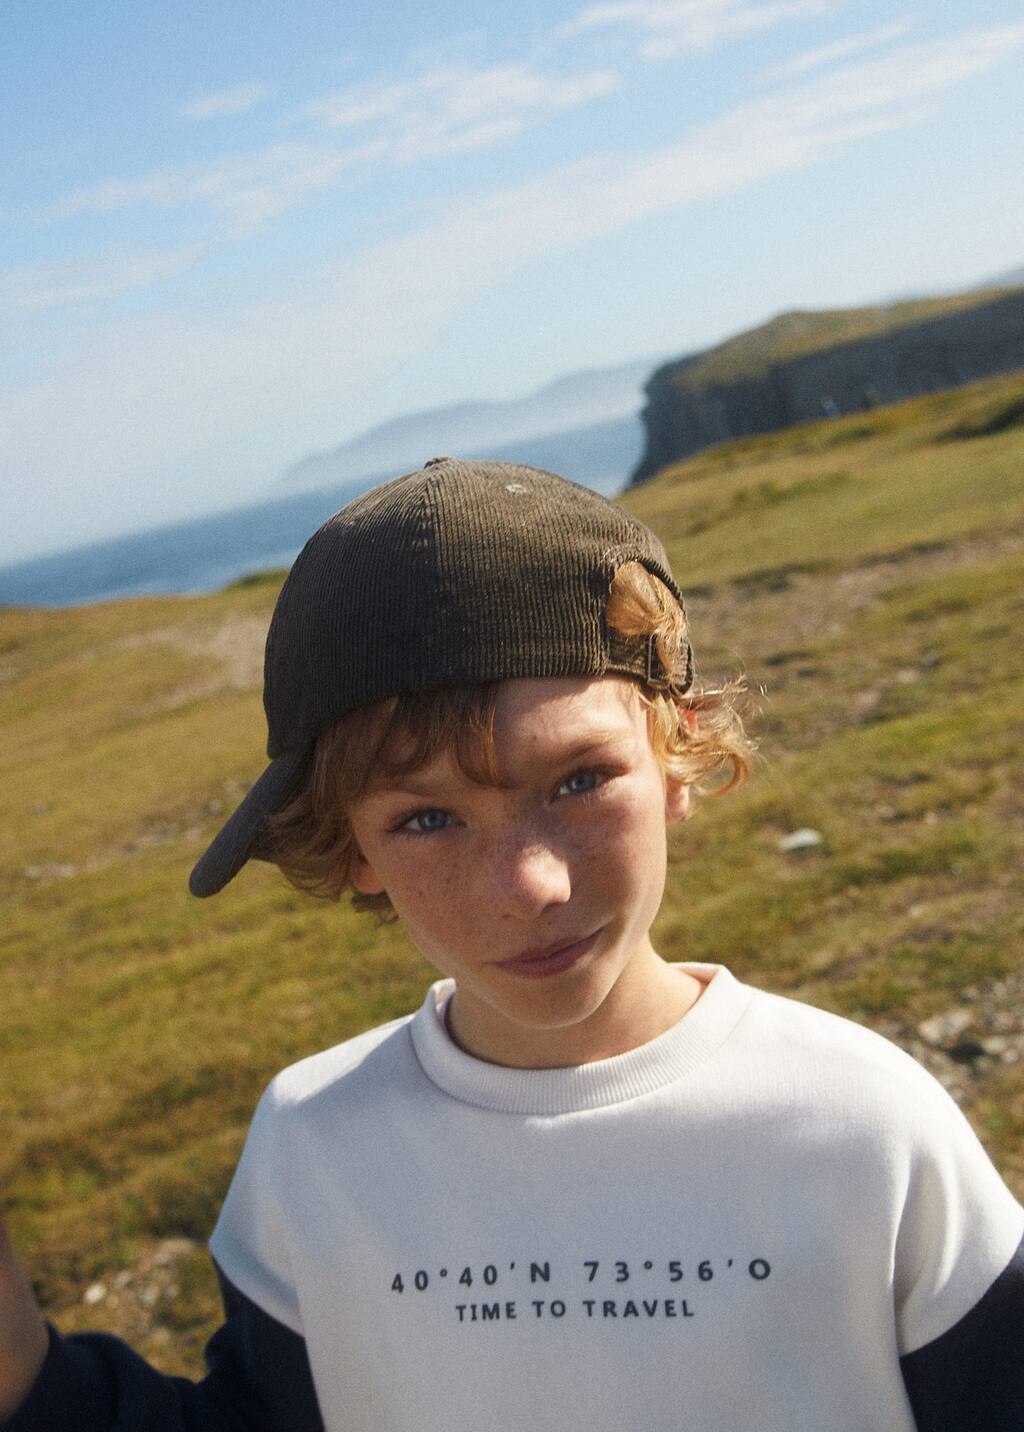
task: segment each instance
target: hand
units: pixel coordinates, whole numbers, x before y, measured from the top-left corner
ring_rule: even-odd
[[[27,1276],[15,1258],[6,1227],[0,1217],[0,1422],[11,1416],[29,1393],[46,1356],[48,1345],[48,1332]]]

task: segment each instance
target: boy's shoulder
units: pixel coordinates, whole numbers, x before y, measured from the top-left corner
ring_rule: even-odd
[[[749,1107],[770,1108],[789,1128],[818,1129],[854,1142],[876,1140],[892,1149],[933,1149],[950,1139],[975,1141],[962,1111],[938,1078],[890,1038],[848,1018],[788,996],[755,989],[721,1071],[733,1097]]]
[[[330,1099],[344,1082],[346,1100],[357,1098],[360,1086],[380,1092],[391,1088],[408,1074],[412,1050],[406,1031],[415,1015],[407,1014],[354,1036],[334,1046],[306,1057],[280,1071],[270,1083],[261,1101],[278,1111],[312,1109]]]
[[[790,995],[756,988],[751,1008],[753,1013],[777,1039],[790,1047],[795,1054],[851,1061],[881,1068],[910,1079],[930,1078],[918,1062],[890,1038],[850,1017]]]
[[[757,990],[749,1010],[752,1038],[769,1041],[784,1071],[789,1066],[795,1074],[806,1075],[817,1069],[822,1081],[813,1091],[813,1096],[824,1099],[833,1094],[847,1097],[852,1093],[867,1096],[873,1089],[892,1104],[895,1096],[925,1098],[947,1108],[953,1101],[940,1082],[909,1053],[890,1038],[845,1016],[786,995]]]

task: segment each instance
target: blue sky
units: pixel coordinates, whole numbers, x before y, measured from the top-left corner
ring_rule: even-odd
[[[1024,264],[1024,5],[1003,0],[947,0],[904,7],[858,0],[521,0],[514,6],[408,4],[179,0],[7,0],[0,14],[0,324],[0,562],[263,498],[285,466],[393,415],[470,399],[515,397],[566,371],[700,348],[786,308],[836,306],[955,288]]]

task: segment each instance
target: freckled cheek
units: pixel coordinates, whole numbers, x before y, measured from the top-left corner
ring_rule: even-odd
[[[389,891],[393,905],[409,937],[425,956],[446,973],[452,973],[443,957],[450,948],[459,948],[473,922],[473,912],[480,902],[467,897],[466,882],[459,882],[450,873],[438,871],[434,880],[427,877],[406,880]]]
[[[637,800],[622,803],[592,830],[593,849],[590,853],[596,866],[603,866],[606,879],[627,884],[663,870],[666,854],[666,834],[662,810],[646,801]]]
[[[564,835],[560,843],[565,856],[572,864],[598,859],[618,837],[618,823],[605,817],[577,822],[575,826]]]
[[[465,882],[458,879],[456,873],[448,863],[439,863],[436,867],[419,875],[406,887],[407,893],[417,905],[444,909],[455,898],[457,891],[465,889]]]
[[[626,795],[616,801],[609,801],[600,813],[600,818],[593,827],[605,844],[634,849],[640,844],[657,844],[665,835],[664,795],[645,787],[634,794]]]

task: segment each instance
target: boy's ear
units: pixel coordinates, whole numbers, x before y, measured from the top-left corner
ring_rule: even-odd
[[[675,823],[686,819],[690,812],[690,785],[670,779],[666,781],[665,805],[666,819],[669,824]]]
[[[686,819],[690,813],[690,785],[668,777],[666,784],[665,806],[667,823],[672,824]],[[679,714],[689,736],[695,736],[698,728],[698,712],[690,707],[682,707]]]
[[[384,893],[385,886],[369,862],[357,848],[350,869],[350,879],[352,884],[359,893],[373,895]]]

